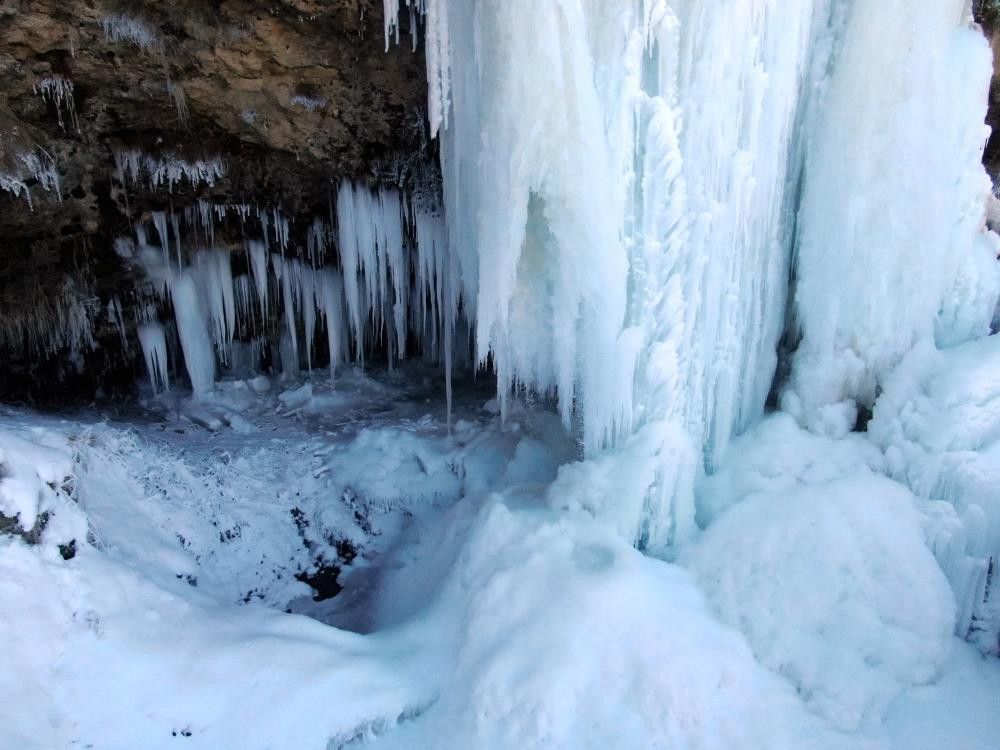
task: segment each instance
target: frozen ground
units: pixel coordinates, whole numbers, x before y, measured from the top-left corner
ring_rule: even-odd
[[[926,510],[903,486],[879,475],[883,454],[862,438],[836,442],[802,432],[787,416],[770,417],[744,440],[727,469],[699,488],[699,520],[708,529],[680,551],[679,566],[641,555],[573,495],[593,493],[572,480],[577,473],[592,483],[600,471],[572,472],[553,485],[560,464],[579,459],[579,450],[546,403],[517,407],[503,424],[495,413],[492,382],[458,383],[451,435],[434,374],[412,367],[390,375],[344,374],[334,390],[322,379],[282,386],[277,380],[226,381],[201,405],[166,397],[114,417],[83,413],[68,421],[12,409],[3,414],[0,507],[25,519],[48,516],[29,539],[0,535],[0,701],[5,708],[0,737],[2,748],[345,748],[365,744],[387,748],[952,748],[994,750],[1000,731],[1000,664],[951,636],[954,598],[925,540]]]

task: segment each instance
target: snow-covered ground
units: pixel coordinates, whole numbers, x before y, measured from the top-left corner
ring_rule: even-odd
[[[501,423],[490,382],[458,382],[450,435],[436,373],[414,366],[372,377],[347,371],[333,388],[321,378],[287,385],[274,380],[226,381],[198,405],[170,394],[115,416],[81,413],[69,421],[11,408],[3,413],[0,510],[36,530],[30,539],[0,534],[0,703],[5,706],[0,738],[2,748],[342,748],[365,744],[387,748],[953,748],[993,750],[1000,732],[1000,663],[951,635],[955,599],[927,543],[933,514],[903,486],[883,476],[884,454],[861,436],[838,442],[804,432],[786,415],[771,416],[741,441],[724,470],[699,486],[699,522],[707,529],[679,552],[679,565],[644,556],[572,495],[594,491],[557,474],[560,465],[580,459],[579,450],[547,403],[516,406]]]

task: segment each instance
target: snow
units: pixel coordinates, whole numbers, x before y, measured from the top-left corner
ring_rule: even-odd
[[[408,364],[402,377],[372,378],[346,367],[334,387],[322,376],[275,388],[271,378],[225,379],[195,402],[173,392],[147,402],[148,418],[124,422],[59,421],[25,412],[7,412],[0,438],[7,474],[0,488],[27,501],[47,492],[51,517],[40,545],[0,538],[0,625],[5,633],[0,699],[15,708],[0,729],[0,746],[49,748],[91,743],[100,748],[171,747],[182,737],[191,747],[415,747],[542,748],[674,747],[901,748],[928,712],[945,712],[958,678],[992,689],[1000,667],[972,662],[951,638],[951,594],[926,545],[916,503],[906,490],[870,469],[853,479],[828,479],[845,466],[847,447],[801,431],[787,415],[770,420],[735,453],[773,478],[770,493],[748,486],[703,534],[690,539],[680,567],[638,553],[593,502],[630,492],[627,463],[579,463],[579,449],[550,410],[513,405],[504,421],[489,398],[492,385],[457,379],[451,434],[439,385]],[[340,561],[342,593],[322,602],[295,575],[318,570],[319,560]],[[856,466],[878,461],[881,453],[858,436]],[[971,723],[992,707],[983,701],[963,707]],[[988,749],[987,735],[969,731],[969,747]],[[66,561],[56,548],[75,539],[76,555]],[[570,491],[587,487],[592,493],[567,506]],[[834,732],[863,716],[868,720],[855,732]],[[358,552],[349,564],[338,557],[347,543]],[[767,466],[776,449],[785,459]]]

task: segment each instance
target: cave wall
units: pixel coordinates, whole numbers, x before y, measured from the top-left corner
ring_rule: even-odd
[[[331,196],[342,179],[409,186],[434,182],[437,159],[424,127],[426,90],[422,51],[406,43],[386,47],[379,0],[223,0],[140,0],[118,3],[83,0],[6,0],[0,7],[0,183],[0,341],[0,398],[35,402],[96,393],[127,396],[144,367],[134,339],[133,288],[140,269],[115,251],[115,238],[127,237],[156,210],[179,215],[201,203],[280,209],[290,222],[290,253],[301,253],[312,218],[330,215]],[[126,151],[166,161],[220,163],[224,168],[207,182],[131,180],[119,173],[115,155]],[[83,343],[42,336],[39,329],[74,306],[85,308],[95,324]],[[220,219],[213,243],[236,247],[242,240],[244,217]],[[126,340],[106,306],[119,301]]]

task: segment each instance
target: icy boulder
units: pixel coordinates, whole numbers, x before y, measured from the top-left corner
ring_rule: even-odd
[[[10,519],[21,532],[28,533],[34,541],[42,541],[40,535],[44,530],[47,537],[62,542],[86,534],[86,527],[68,495],[67,484],[72,474],[73,464],[69,444],[65,436],[41,428],[23,424],[13,424],[8,421],[0,431],[0,519]]]
[[[782,460],[767,449],[781,444],[768,438],[781,433],[788,417],[780,417],[777,430],[766,426],[752,448],[761,467],[745,486],[732,485],[734,493],[750,493],[718,517],[695,547],[687,551],[683,559],[724,621],[743,630],[761,663],[787,677],[811,709],[839,729],[851,730],[880,717],[891,700],[904,688],[932,680],[948,655],[955,606],[948,584],[925,542],[921,515],[909,490],[867,469],[865,452],[850,458],[844,446],[812,436],[786,435],[787,455],[799,454],[798,476],[780,471]],[[829,456],[823,454],[820,443],[827,443]]]

